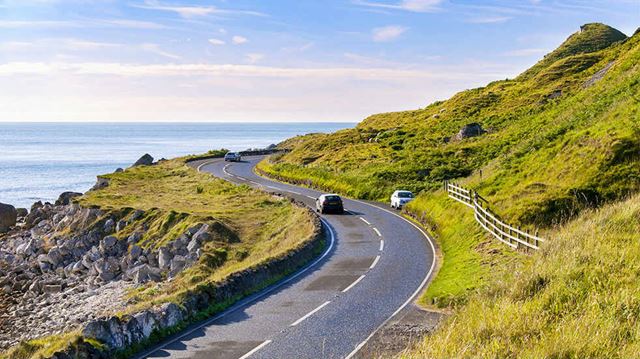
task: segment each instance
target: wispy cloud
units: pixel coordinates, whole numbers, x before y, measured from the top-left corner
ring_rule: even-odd
[[[150,43],[146,43],[139,46],[146,51],[165,57],[172,59],[181,59],[181,56],[162,50],[160,46],[158,44]]]
[[[374,41],[379,42],[384,42],[391,41],[396,39],[408,30],[406,27],[396,25],[387,26],[372,29],[372,37]]]
[[[262,60],[265,56],[264,54],[258,53],[250,53],[246,55],[246,60],[249,64],[253,64],[257,63]]]
[[[480,17],[475,17],[467,19],[465,22],[475,24],[486,24],[499,23],[503,23],[513,18],[509,16],[482,16]]]
[[[124,19],[92,19],[83,21],[77,20],[71,20],[67,21],[63,20],[58,21],[54,20],[0,20],[0,28],[13,29],[34,28],[38,29],[43,28],[86,28],[109,27],[134,28],[137,29],[159,29],[166,28],[165,26],[154,22],[134,20]]]
[[[399,10],[414,12],[431,12],[440,10],[439,6],[444,0],[403,0],[399,2],[392,2],[394,3],[372,1],[358,0],[354,0],[353,3],[357,5],[372,8]]]
[[[249,40],[245,37],[237,35],[236,35],[232,37],[232,43],[237,45],[247,43]]]
[[[208,40],[208,41],[210,44],[218,46],[224,45],[227,43],[224,40],[213,38],[209,39]]]
[[[266,16],[266,14],[254,11],[240,10],[222,9],[214,6],[186,5],[179,6],[164,4],[157,1],[152,1],[148,0],[141,4],[131,4],[132,7],[151,10],[173,12],[184,18],[190,18],[211,15],[229,15],[234,14],[239,15],[262,16]]]

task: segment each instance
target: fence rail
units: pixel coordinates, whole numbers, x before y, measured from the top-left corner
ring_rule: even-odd
[[[518,227],[514,227],[502,221],[485,205],[483,205],[483,199],[474,191],[463,187],[445,180],[444,187],[449,197],[473,209],[476,221],[487,231],[500,241],[515,249],[522,248],[538,250],[540,243],[546,241],[542,238],[538,237],[537,230],[534,235]]]

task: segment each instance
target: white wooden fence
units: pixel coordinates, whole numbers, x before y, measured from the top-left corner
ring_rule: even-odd
[[[545,240],[537,236],[537,231],[533,235],[519,228],[514,227],[502,221],[484,205],[483,206],[481,197],[475,192],[460,186],[456,184],[445,181],[444,185],[449,197],[456,200],[473,209],[476,221],[487,231],[499,240],[513,248],[520,248],[538,250],[540,243]]]

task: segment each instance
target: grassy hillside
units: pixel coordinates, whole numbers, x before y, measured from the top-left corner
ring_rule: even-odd
[[[598,210],[588,211],[558,230],[551,232],[554,240],[533,256],[510,264],[499,278],[495,278],[486,289],[471,297],[468,304],[448,319],[434,335],[428,337],[414,350],[401,355],[406,358],[454,358],[477,357],[505,358],[636,358],[640,353],[640,242],[637,237],[640,232],[640,196],[634,196],[628,200],[605,206]]]
[[[292,151],[259,164],[263,171],[280,177],[359,198],[386,200],[393,190],[403,188],[421,193],[407,209],[409,214],[425,223],[436,236],[444,256],[444,263],[435,280],[422,298],[423,302],[445,306],[464,303],[470,294],[501,273],[507,262],[524,260],[524,255],[511,252],[479,231],[469,210],[447,199],[441,189],[442,181],[454,179],[477,190],[500,216],[513,224],[541,228],[543,237],[553,238],[548,230],[577,216],[582,211],[624,198],[640,190],[640,33],[628,38],[618,31],[602,24],[587,24],[534,66],[516,78],[492,82],[485,87],[460,92],[447,101],[437,102],[418,110],[372,115],[354,128],[331,134],[315,134],[293,138],[279,145]],[[455,136],[464,126],[473,123],[480,124],[486,133],[476,137],[460,139]]]

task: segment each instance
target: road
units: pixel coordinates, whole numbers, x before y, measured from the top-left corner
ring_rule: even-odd
[[[245,299],[214,318],[195,326],[140,354],[140,358],[317,358],[345,358],[358,357],[358,351],[375,332],[399,312],[409,310],[416,295],[423,289],[435,267],[435,250],[431,241],[423,231],[382,204],[345,199],[346,214],[321,216],[329,234],[327,250],[313,263],[287,279]],[[252,171],[261,157],[247,157],[243,162],[229,163],[219,160],[208,160],[195,163],[199,170],[238,184],[244,184],[267,191],[285,194],[312,207],[319,191],[276,182],[258,176]]]

